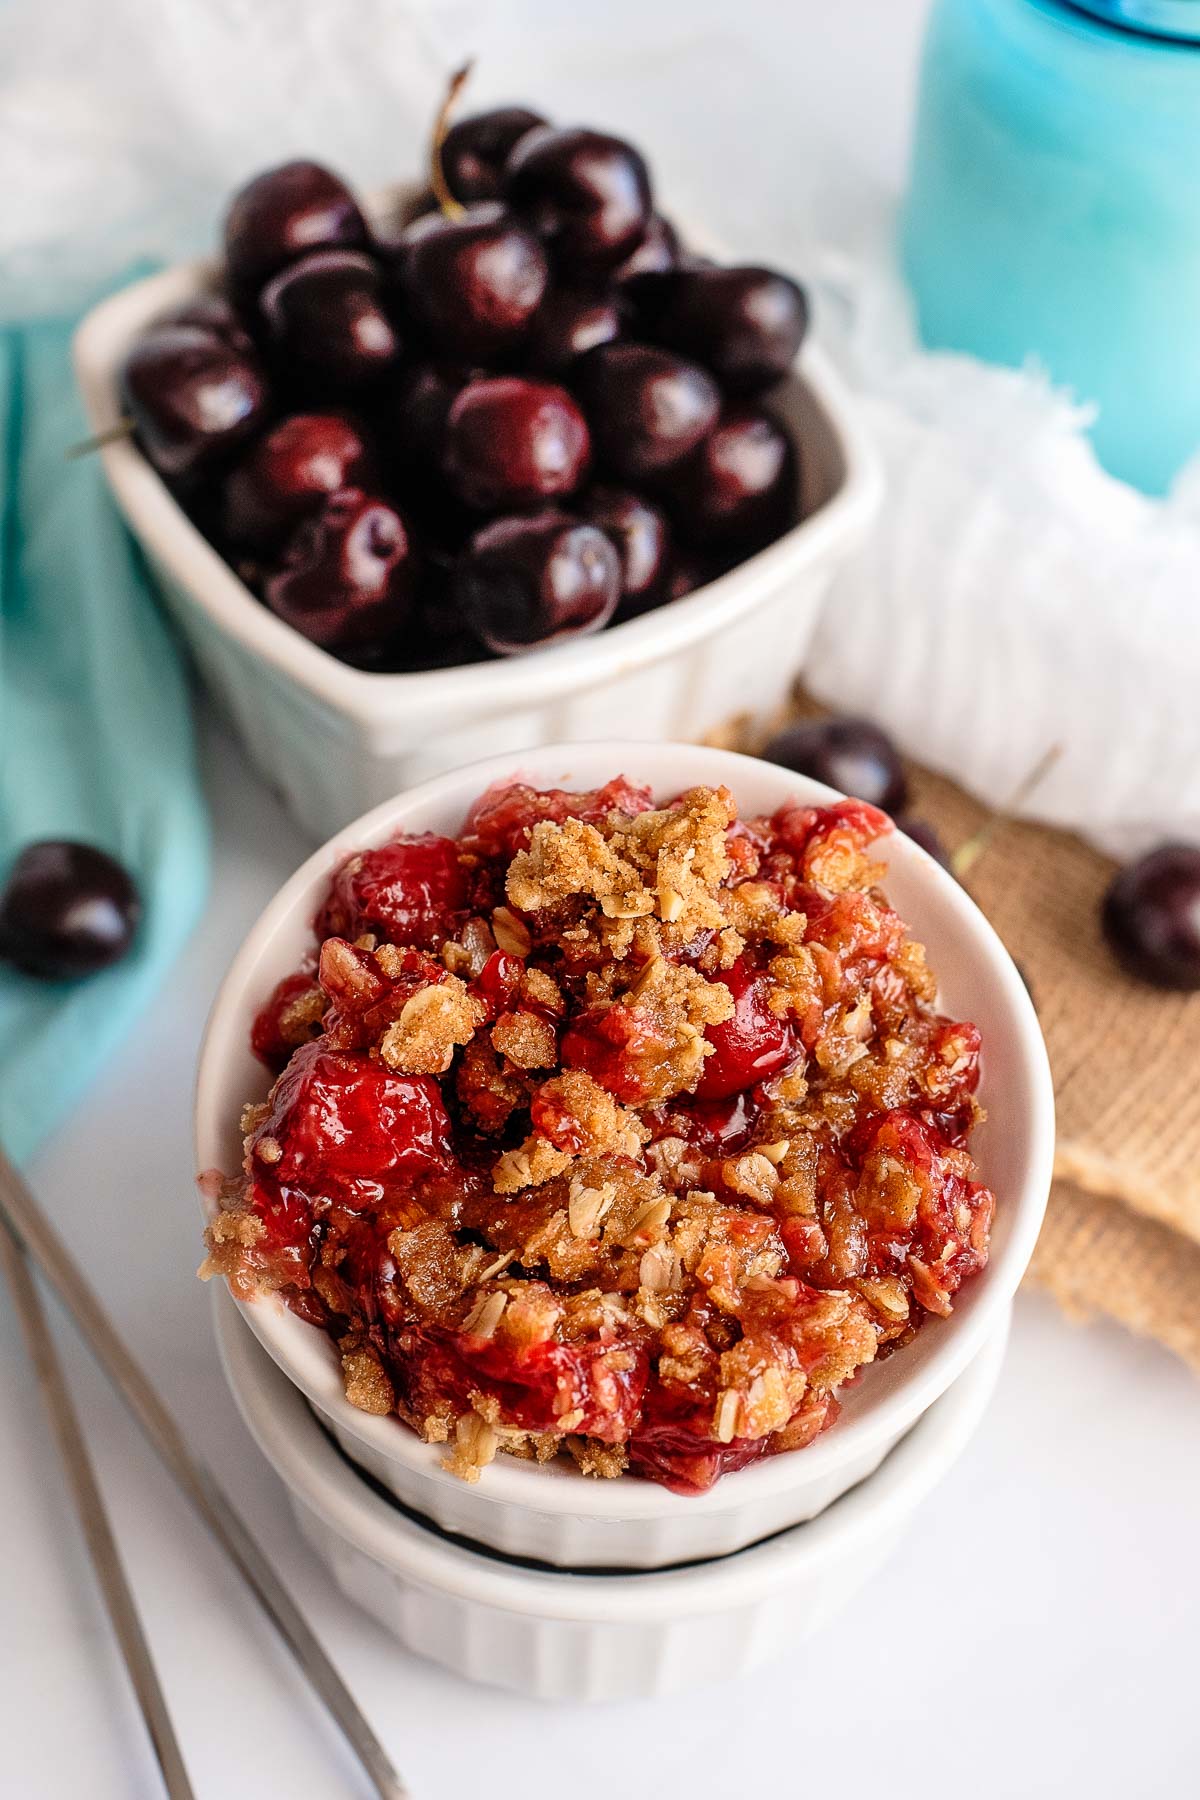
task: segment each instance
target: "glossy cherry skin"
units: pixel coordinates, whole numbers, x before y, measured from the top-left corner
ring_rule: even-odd
[[[763,267],[691,267],[639,274],[625,287],[634,307],[638,332],[708,367],[729,394],[748,396],[759,392],[789,372],[803,340],[809,319],[805,293],[794,281]]]
[[[287,264],[320,249],[366,248],[371,238],[364,218],[349,188],[330,171],[310,161],[293,161],[260,174],[239,191],[228,210],[224,231],[227,276],[235,296],[244,302],[256,295],[268,278]]]
[[[641,344],[612,343],[589,352],[572,370],[572,383],[586,411],[599,458],[620,479],[637,484],[661,475],[684,460],[716,424],[720,409],[720,392],[708,372],[664,350]]]
[[[123,372],[123,399],[139,441],[153,465],[169,481],[187,484],[219,469],[263,423],[269,402],[265,375],[254,353],[233,348],[210,330],[184,324],[155,327],[133,345]]]
[[[49,840],[28,845],[16,859],[0,897],[0,957],[28,973],[51,981],[86,976],[120,960],[131,946],[141,915],[141,901],[135,884],[120,863],[102,850],[78,842]]]
[[[705,1038],[713,1047],[694,1092],[700,1100],[719,1100],[752,1087],[783,1070],[795,1056],[797,1047],[789,1024],[771,1011],[768,1001],[773,988],[770,979],[742,960],[717,978],[729,989],[734,1001],[734,1014],[728,1021],[706,1027]]]
[[[762,752],[764,758],[864,801],[889,813],[902,812],[908,800],[908,783],[899,753],[887,734],[868,720],[848,716],[799,722],[784,729],[769,741]]]
[[[622,261],[639,244],[650,218],[652,207],[649,177],[645,162],[633,147],[619,138],[584,128],[553,129],[545,126],[522,137],[508,159],[504,185],[505,196],[549,244],[563,269],[608,268]]]
[[[259,299],[269,345],[282,374],[299,373],[300,384],[334,396],[357,392],[386,372],[398,358],[400,343],[383,304],[381,271],[373,258],[353,251],[320,251],[289,265],[265,286]]]
[[[461,119],[450,127],[441,146],[441,166],[446,183],[455,197],[465,204],[497,198],[501,193],[505,164],[516,145],[528,132],[547,123],[541,116],[524,107],[506,106]]]
[[[681,254],[680,242],[675,227],[664,217],[657,213],[652,215],[639,242],[625,259],[612,270],[610,279],[621,284],[636,275],[673,268],[678,264]]]
[[[540,240],[501,205],[491,202],[470,206],[457,218],[431,213],[413,223],[404,231],[397,248],[400,284],[407,313],[439,353],[462,360],[484,362],[513,353],[522,340],[546,292],[550,269]]]
[[[563,375],[576,359],[597,346],[616,340],[622,333],[623,317],[619,301],[612,293],[557,287],[548,293],[532,320],[524,356],[530,368],[542,373]]]
[[[591,447],[587,423],[571,395],[561,387],[514,376],[472,381],[456,397],[447,416],[442,465],[450,487],[466,505],[485,511],[526,507],[575,492],[587,469]]]
[[[662,511],[641,496],[627,489],[599,486],[587,491],[577,506],[583,517],[603,530],[617,549],[621,564],[621,595],[617,617],[632,617],[655,606],[665,595],[670,563],[671,542],[669,525]]]
[[[427,833],[401,836],[375,848],[353,854],[337,869],[327,899],[314,924],[318,938],[337,935],[351,940],[368,931],[398,945],[433,951],[460,926],[469,895],[454,840]]]
[[[242,548],[264,553],[280,543],[329,496],[341,488],[366,484],[371,472],[371,455],[360,431],[341,415],[310,413],[285,418],[254,445],[227,478],[223,499],[222,526],[227,539]]]
[[[1182,991],[1200,991],[1200,847],[1172,842],[1157,848],[1118,872],[1104,898],[1102,916],[1103,932],[1116,958],[1132,976],[1157,987]]]
[[[756,549],[780,534],[794,519],[796,485],[795,462],[791,441],[781,427],[766,414],[731,405],[689,458],[666,476],[664,487],[681,528],[695,545]]]
[[[238,314],[228,299],[218,294],[202,294],[173,310],[156,323],[163,325],[191,326],[210,333],[240,353],[253,353],[253,343]]]
[[[288,546],[282,567],[268,578],[263,596],[271,610],[314,643],[335,651],[352,651],[387,639],[404,623],[412,600],[417,570],[408,529],[401,515],[383,501],[351,488],[333,495],[316,516],[300,527]]]
[[[461,615],[488,648],[501,655],[510,655],[551,642],[600,630],[615,612],[621,593],[621,561],[610,539],[597,528],[554,510],[537,514],[496,520],[476,533],[456,569],[455,594]]]

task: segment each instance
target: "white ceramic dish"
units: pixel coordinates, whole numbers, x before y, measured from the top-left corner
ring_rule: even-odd
[[[704,1495],[685,1498],[642,1480],[593,1481],[558,1463],[539,1465],[500,1456],[469,1486],[441,1469],[443,1449],[423,1443],[395,1419],[368,1416],[345,1401],[335,1352],[325,1335],[267,1296],[244,1307],[245,1316],[269,1353],[316,1406],[345,1450],[408,1505],[452,1531],[500,1550],[569,1567],[654,1567],[725,1554],[814,1515],[868,1474],[976,1355],[1005,1312],[1033,1251],[1049,1186],[1053,1146],[1053,1096],[1041,1031],[1023,982],[992,929],[960,886],[909,840],[889,839],[888,893],[932,955],[946,1009],[979,1024],[985,1046],[980,1095],[990,1117],[972,1142],[984,1176],[999,1197],[989,1265],[962,1293],[950,1320],[928,1320],[914,1344],[867,1373],[848,1394],[839,1421],[810,1446],[726,1476]],[[242,1103],[265,1094],[269,1079],[248,1048],[250,1022],[260,1002],[311,946],[311,923],[333,868],[347,855],[405,830],[459,831],[470,802],[492,782],[520,777],[543,787],[591,788],[619,772],[649,783],[661,799],[697,783],[727,783],[744,813],[770,811],[791,797],[828,801],[832,791],[773,765],[710,748],[623,742],[542,749],[501,757],[437,778],[387,803],[340,833],[305,863],[267,907],[236,957],[215,1002],[200,1055],[195,1118],[197,1169],[237,1170],[242,1154],[238,1123]]]
[[[136,445],[126,438],[100,452],[115,499],[146,555],[166,603],[208,684],[244,741],[252,760],[314,837],[322,839],[370,806],[434,773],[509,748],[618,735],[635,720],[644,732],[666,738],[700,738],[738,712],[766,717],[784,700],[801,665],[828,584],[874,516],[880,492],[879,470],[842,383],[816,345],[806,345],[778,407],[803,446],[802,487],[806,517],[790,533],[742,566],[683,600],[597,636],[511,660],[416,674],[373,675],[346,666],[281,622],[260,604],[186,516]],[[74,346],[76,372],[92,431],[103,432],[120,418],[119,374],[132,341],[157,317],[215,284],[218,264],[199,260],[137,282],[94,308],[79,327]],[[401,205],[408,190],[396,189],[373,210],[385,217]]]
[[[1009,1320],[1005,1309],[976,1358],[894,1449],[873,1475],[815,1519],[726,1559],[658,1573],[600,1575],[530,1569],[446,1540],[397,1508],[359,1477],[322,1430],[312,1412],[240,1322],[226,1293],[219,1292],[214,1316],[222,1359],[238,1408],[264,1455],[284,1482],[299,1527],[343,1591],[390,1630],[407,1649],[464,1676],[542,1699],[609,1700],[654,1698],[685,1687],[737,1678],[815,1633],[842,1609],[886,1560],[913,1514],[965,1448],[992,1396],[1003,1358]]]

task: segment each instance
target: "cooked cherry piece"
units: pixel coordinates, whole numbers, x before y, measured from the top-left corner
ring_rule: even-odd
[[[612,293],[556,287],[547,294],[531,323],[526,355],[530,367],[544,373],[561,374],[580,356],[599,345],[613,341],[621,335],[623,321],[620,305]]]
[[[128,951],[141,917],[141,902],[136,886],[122,865],[107,853],[91,845],[69,841],[48,840],[28,845],[17,857],[0,898],[0,957],[31,975],[54,980],[85,976],[117,962]]]
[[[288,546],[282,567],[267,579],[264,596],[270,609],[309,639],[326,648],[346,651],[377,643],[391,636],[405,621],[415,588],[416,562],[404,518],[387,503],[353,488],[334,494],[317,515],[300,527]]]
[[[949,870],[951,866],[949,853],[938,832],[932,824],[924,819],[903,814],[894,820],[897,829],[917,844],[941,866]]]
[[[578,508],[586,519],[604,531],[617,549],[621,563],[621,596],[617,617],[632,617],[655,606],[665,595],[670,556],[670,528],[661,510],[631,490],[598,485],[582,497]]]
[[[652,212],[649,175],[644,160],[632,146],[620,139],[588,128],[541,128],[522,137],[509,157],[505,178],[505,195],[549,244],[565,268],[601,268],[615,264],[630,254],[642,238]]]
[[[1200,991],[1200,847],[1171,842],[1157,848],[1118,872],[1102,902],[1102,931],[1118,961],[1132,976],[1157,987],[1182,991]]]
[[[719,1100],[750,1088],[782,1071],[795,1056],[797,1048],[789,1024],[769,1009],[772,982],[743,959],[717,977],[729,990],[734,1000],[734,1015],[723,1023],[706,1027],[705,1038],[715,1048],[706,1059],[695,1093],[699,1100]]]
[[[495,202],[470,206],[457,218],[431,213],[406,228],[397,248],[400,283],[407,311],[440,353],[469,361],[486,361],[516,350],[546,292],[550,271],[541,241],[510,212]]]
[[[449,128],[441,146],[440,157],[443,175],[452,194],[463,203],[494,199],[500,195],[506,161],[518,142],[530,131],[547,123],[541,116],[524,107],[505,106],[461,119]]]
[[[352,939],[370,931],[390,942],[432,951],[457,930],[469,898],[455,840],[428,833],[402,836],[380,846],[350,856],[336,871],[327,900],[315,923],[319,938],[335,935]]]
[[[638,274],[672,268],[679,262],[681,251],[678,235],[673,225],[658,213],[652,215],[639,242],[627,257],[611,271],[611,280],[623,282]]]
[[[727,407],[719,422],[688,458],[665,476],[664,489],[674,507],[681,529],[697,544],[756,549],[780,535],[793,520],[796,485],[794,455],[789,437],[769,415],[738,406]]]
[[[709,373],[660,348],[639,344],[614,343],[600,346],[581,359],[572,371],[572,382],[587,412],[599,456],[614,474],[634,484],[660,475],[682,461],[716,424],[720,410],[720,392]]]
[[[187,325],[166,325],[153,328],[133,345],[123,371],[124,402],[139,441],[153,465],[168,480],[187,484],[215,471],[261,426],[268,405],[267,381],[255,355],[235,348],[209,330]]]
[[[755,394],[787,374],[803,341],[809,317],[804,291],[786,276],[761,267],[689,267],[639,274],[627,284],[640,333],[708,367],[729,394]]]
[[[227,277],[237,298],[250,301],[269,277],[287,264],[321,248],[363,248],[371,241],[366,222],[351,192],[336,175],[312,161],[294,161],[262,173],[239,190],[228,211],[224,229]]]
[[[254,445],[231,473],[225,485],[222,523],[227,538],[238,546],[264,552],[277,545],[332,494],[343,487],[361,485],[370,475],[371,457],[361,432],[341,415],[311,413],[285,418]]]
[[[562,387],[513,376],[473,381],[457,395],[448,413],[442,467],[453,489],[467,505],[483,510],[532,506],[541,501],[570,494],[579,486],[589,462],[590,440],[587,423],[572,397]]]
[[[476,533],[456,570],[455,592],[461,614],[483,642],[499,655],[509,655],[560,639],[597,631],[613,616],[621,594],[621,561],[610,539],[599,529],[555,510],[529,516],[498,519]]]
[[[383,304],[381,271],[372,257],[354,251],[320,251],[288,266],[262,289],[260,303],[270,345],[283,371],[299,370],[302,382],[335,396],[359,390],[394,364],[401,346]]]
[[[846,716],[797,723],[776,734],[761,752],[764,758],[894,814],[904,809],[908,795],[907,779],[898,751],[887,734],[868,720]]]

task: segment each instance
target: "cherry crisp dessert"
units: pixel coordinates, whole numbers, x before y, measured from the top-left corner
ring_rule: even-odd
[[[899,1349],[985,1264],[994,1202],[968,1154],[981,1049],[976,1027],[940,1016],[923,950],[885,899],[869,847],[892,827],[884,814],[856,800],[740,821],[728,790],[697,787],[660,809],[647,791],[619,777],[593,793],[492,789],[474,805],[461,837],[401,836],[342,864],[315,921],[315,953],[267,999],[253,1026],[253,1048],[276,1078],[267,1100],[246,1107],[244,1171],[206,1180],[217,1207],[203,1273],[224,1275],[240,1298],[271,1290],[336,1342],[349,1401],[371,1414],[396,1414],[428,1441],[446,1444],[447,1466],[470,1481],[500,1450],[541,1461],[566,1453],[586,1475],[636,1474],[693,1493],[764,1455],[807,1446],[838,1414],[838,1390],[874,1359]]]

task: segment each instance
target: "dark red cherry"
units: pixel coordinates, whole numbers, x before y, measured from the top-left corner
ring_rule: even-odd
[[[246,302],[256,295],[267,279],[285,265],[321,248],[363,248],[371,241],[366,222],[349,188],[332,172],[310,161],[294,161],[260,174],[238,192],[228,210],[224,233],[227,276],[235,296]]]
[[[1155,849],[1117,873],[1103,901],[1102,918],[1103,933],[1117,959],[1129,974],[1157,987],[1182,991],[1200,991],[1200,847],[1173,842]]]
[[[728,1021],[706,1027],[705,1038],[714,1048],[707,1058],[694,1094],[701,1100],[718,1100],[752,1087],[783,1070],[797,1053],[790,1025],[771,1010],[769,1003],[773,983],[742,959],[717,978],[729,989],[734,1001],[734,1013]]]
[[[670,530],[663,512],[647,500],[627,489],[599,486],[590,490],[579,501],[579,511],[588,521],[602,529],[614,544],[621,561],[621,595],[617,617],[632,617],[655,606],[665,595],[670,557]]]
[[[627,257],[611,271],[611,279],[617,282],[624,282],[635,275],[672,268],[679,262],[681,251],[678,235],[673,225],[658,213],[652,215],[639,242]]]
[[[667,581],[667,597],[672,600],[680,599],[707,585],[725,571],[721,564],[711,556],[706,556],[694,550],[677,548],[672,558]]]
[[[265,600],[272,611],[316,644],[337,651],[355,650],[387,638],[404,623],[415,587],[416,564],[406,524],[400,514],[383,501],[352,488],[333,495],[316,516],[301,526],[288,545],[282,566],[265,583]]]
[[[646,164],[638,152],[622,139],[584,128],[555,129],[546,126],[522,136],[508,160],[504,183],[505,195],[549,244],[566,270],[611,267],[630,254],[642,238],[652,212],[650,183]]]
[[[795,460],[791,442],[782,428],[768,415],[740,406],[731,406],[692,454],[664,479],[664,487],[682,532],[697,544],[757,548],[781,534],[794,520],[796,485]]]
[[[562,374],[580,356],[599,345],[613,341],[621,335],[623,321],[620,305],[612,293],[554,287],[546,296],[532,320],[525,351],[526,360],[531,368],[543,373]]]
[[[681,462],[715,426],[720,410],[720,392],[707,372],[667,351],[642,344],[611,343],[587,353],[572,370],[572,381],[585,409],[600,459],[621,479],[635,483],[654,478]]]
[[[505,164],[514,147],[528,132],[547,123],[541,116],[523,107],[506,106],[461,119],[450,127],[441,145],[440,158],[444,179],[452,194],[463,203],[494,199],[500,195]]]
[[[350,939],[369,931],[395,944],[433,950],[460,927],[467,903],[467,888],[454,839],[428,834],[403,835],[375,848],[353,854],[337,869],[324,905],[314,924],[319,939],[334,935]]]
[[[123,372],[124,403],[140,443],[155,468],[169,481],[187,483],[218,470],[245,440],[259,429],[267,411],[268,391],[263,370],[254,354],[234,348],[207,329],[184,325],[165,325],[153,328],[133,345]]]
[[[589,462],[590,440],[587,424],[575,401],[563,388],[514,376],[473,381],[458,393],[447,416],[442,466],[451,487],[464,503],[481,510],[524,507],[572,493],[579,486]]]
[[[809,317],[804,290],[787,277],[760,267],[690,267],[638,274],[625,288],[633,303],[639,334],[688,356],[711,370],[728,393],[751,396],[789,372],[805,334]]]
[[[298,414],[281,421],[250,449],[228,477],[224,490],[222,521],[224,535],[237,546],[263,552],[278,544],[330,495],[342,488],[363,484],[370,477],[371,457],[360,431],[340,414]]]
[[[209,332],[239,353],[253,353],[252,341],[234,307],[224,296],[217,294],[202,294],[173,310],[156,323],[194,327]]]
[[[943,867],[949,870],[951,866],[949,853],[935,827],[924,819],[903,814],[894,820],[897,829],[914,842]]]
[[[488,647],[503,656],[562,639],[600,630],[614,614],[621,593],[621,565],[616,549],[602,530],[556,511],[496,520],[476,533],[456,569],[455,594],[461,615]]]
[[[406,228],[397,247],[400,282],[406,310],[441,354],[469,361],[485,361],[513,352],[522,339],[546,292],[549,276],[546,254],[538,238],[505,208],[493,202],[471,206],[455,218],[430,213]]]
[[[908,798],[908,784],[901,758],[888,735],[868,720],[848,716],[799,722],[784,729],[767,743],[762,757],[891,813],[903,811]]]
[[[17,857],[0,898],[0,957],[30,974],[53,981],[88,975],[117,961],[129,950],[142,912],[138,890],[122,865],[104,851],[84,843],[50,840],[28,845]]]
[[[382,301],[382,279],[378,263],[360,252],[326,250],[290,264],[264,287],[259,300],[269,343],[284,373],[298,372],[301,384],[335,396],[358,391],[384,373],[397,359],[400,345]]]

